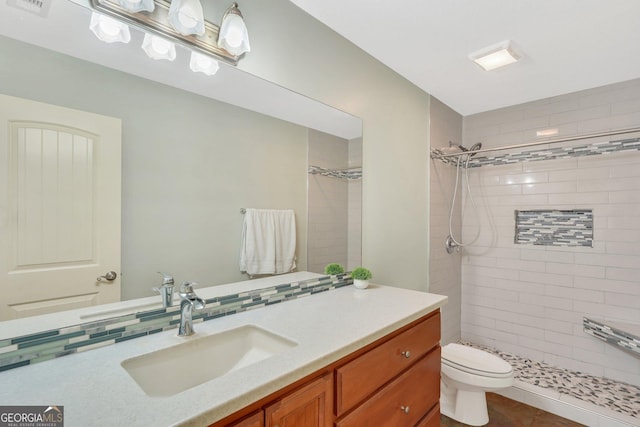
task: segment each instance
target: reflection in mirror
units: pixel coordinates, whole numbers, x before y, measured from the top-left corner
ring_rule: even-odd
[[[252,207],[295,209],[297,224],[298,270],[307,270],[307,143],[311,127],[346,141],[359,139],[361,134],[360,120],[226,66],[214,77],[191,73],[187,66],[152,61],[136,48],[135,57],[126,57],[119,47],[100,43],[87,30],[89,11],[73,3],[60,1],[51,4],[48,16],[43,18],[0,3],[0,41],[3,59],[0,63],[0,93],[121,119],[122,130],[122,226],[121,267],[108,268],[122,273],[122,298],[128,300],[153,295],[151,288],[160,284],[159,271],[168,271],[177,281],[194,280],[206,286],[245,280],[237,267],[242,219],[240,208]],[[87,278],[86,293],[94,292],[97,282],[94,276]],[[257,112],[211,99],[212,95]],[[132,39],[142,39],[141,34],[132,34]]]
[[[348,140],[329,134],[310,129],[308,142],[310,171],[308,189],[308,271],[323,273],[326,265],[330,263],[339,263],[349,271],[361,264],[361,239],[362,137]]]

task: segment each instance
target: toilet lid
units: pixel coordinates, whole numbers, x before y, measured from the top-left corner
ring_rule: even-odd
[[[442,348],[442,362],[454,368],[467,372],[485,376],[496,377],[504,377],[512,375],[512,368],[510,364],[497,356],[475,348],[455,343],[451,343]]]

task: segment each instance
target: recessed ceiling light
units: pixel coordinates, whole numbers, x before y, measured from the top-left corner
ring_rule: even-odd
[[[547,129],[536,131],[536,136],[539,137],[545,137],[554,136],[558,134],[559,130],[556,128],[551,128]]]
[[[508,65],[517,62],[521,57],[513,49],[509,40],[501,42],[469,54],[469,59],[477,64],[486,71],[490,71],[500,67]]]

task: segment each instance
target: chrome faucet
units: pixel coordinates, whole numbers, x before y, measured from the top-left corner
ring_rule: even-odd
[[[174,280],[172,276],[166,273],[162,272],[157,272],[163,276],[162,282],[160,287],[151,288],[155,291],[160,293],[162,300],[163,307],[165,308],[169,307],[173,305],[173,300]]]
[[[181,313],[179,330],[178,332],[178,336],[189,336],[194,334],[192,313],[194,309],[199,311],[205,307],[205,301],[201,298],[197,296],[193,290],[193,286],[198,284],[191,282],[184,282],[181,287],[179,294],[181,298],[180,313]]]

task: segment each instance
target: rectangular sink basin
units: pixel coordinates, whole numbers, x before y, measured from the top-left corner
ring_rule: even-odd
[[[148,396],[157,397],[171,396],[216,378],[269,358],[296,346],[296,342],[253,325],[247,325],[213,335],[185,339],[184,343],[125,360],[121,364],[128,373]]]

